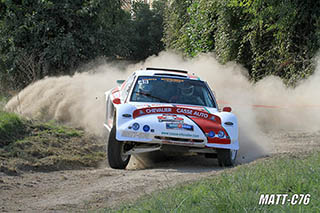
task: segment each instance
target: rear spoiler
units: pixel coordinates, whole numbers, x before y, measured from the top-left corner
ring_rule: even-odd
[[[152,70],[163,71],[176,72],[181,73],[188,74],[188,71],[184,70],[171,69],[163,68],[159,68],[147,67],[146,70]]]

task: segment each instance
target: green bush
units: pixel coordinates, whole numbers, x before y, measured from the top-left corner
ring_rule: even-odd
[[[24,123],[19,116],[13,113],[3,112],[5,111],[0,110],[0,148],[6,146],[26,132],[25,125]]]
[[[178,0],[176,0],[167,9],[165,21],[165,33],[164,40],[167,48],[171,48],[181,50],[188,56],[194,56],[204,52],[215,52],[219,60],[223,63],[230,61],[235,61],[244,65],[249,71],[250,76],[252,80],[257,81],[268,75],[275,75],[281,77],[289,85],[294,85],[300,80],[307,77],[313,73],[314,69],[313,59],[320,46],[320,2],[311,0],[305,1],[298,0],[288,1],[283,0],[279,1],[275,0],[267,1],[259,0],[255,1],[241,0],[213,0],[187,1],[183,3]]]

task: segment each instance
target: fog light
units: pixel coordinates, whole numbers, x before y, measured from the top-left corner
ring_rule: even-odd
[[[221,138],[222,138],[226,135],[225,134],[224,132],[220,130],[218,133],[218,137]]]
[[[144,131],[147,132],[150,130],[150,126],[146,125],[144,125],[143,128]]]
[[[132,126],[132,129],[136,131],[137,130],[141,127],[140,126],[138,123],[134,123]]]
[[[209,137],[212,138],[216,135],[215,134],[213,131],[210,131],[208,134]]]

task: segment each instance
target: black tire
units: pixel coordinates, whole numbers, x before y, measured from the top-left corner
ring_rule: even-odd
[[[217,154],[215,153],[205,153],[205,158],[217,158]]]
[[[220,166],[229,167],[229,166],[233,166],[235,165],[235,161],[237,153],[237,150],[223,149],[218,149],[217,152],[218,162]]]
[[[125,169],[129,162],[131,155],[123,155],[125,144],[126,143],[117,140],[116,137],[116,129],[117,128],[113,127],[109,135],[109,138],[107,146],[107,153],[109,166],[114,169]]]

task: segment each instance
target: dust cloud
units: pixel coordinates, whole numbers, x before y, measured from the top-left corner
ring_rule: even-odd
[[[116,86],[116,79],[120,79],[126,76],[125,72],[120,70],[116,66],[102,65],[87,72],[81,73],[77,73],[73,76],[49,77],[42,80],[38,81],[27,87],[9,101],[5,107],[7,110],[17,112],[29,118],[41,120],[54,120],[65,123],[72,126],[85,128],[86,130],[98,135],[102,134],[105,115],[104,98],[104,92],[113,87]]]
[[[87,72],[77,73],[72,76],[51,77],[38,81],[24,89],[16,96],[11,99],[6,106],[7,110],[17,112],[27,117],[48,120],[54,119],[74,126],[81,127],[95,134],[100,135],[104,132],[103,125],[105,114],[104,92],[116,86],[116,79],[126,79],[129,74],[135,70],[146,67],[155,67],[185,69],[195,73],[202,79],[207,81],[215,93],[221,108],[225,106],[231,106],[239,121],[240,150],[238,156],[238,162],[247,162],[270,153],[270,142],[265,133],[290,130],[320,130],[320,66],[317,66],[315,74],[294,89],[287,89],[280,79],[275,77],[268,77],[255,84],[248,81],[247,72],[241,65],[231,62],[224,65],[219,64],[213,54],[205,54],[193,59],[185,59],[181,56],[172,52],[163,52],[156,56],[150,57],[143,62],[127,65],[122,69],[116,64],[106,63],[91,69]]]

